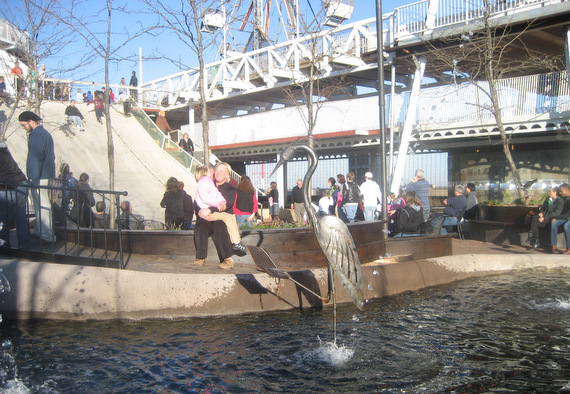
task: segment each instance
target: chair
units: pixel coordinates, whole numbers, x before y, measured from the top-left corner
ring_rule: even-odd
[[[426,234],[426,222],[421,222],[423,223],[420,223],[415,231],[406,231],[398,232],[400,233],[394,235],[394,237],[415,236],[425,236]]]
[[[466,222],[465,218],[466,208],[462,208],[459,212],[457,216],[457,229],[458,235],[461,241],[465,240],[464,234],[462,229],[462,225]]]

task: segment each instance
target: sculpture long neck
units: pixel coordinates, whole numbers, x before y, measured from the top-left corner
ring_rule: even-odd
[[[304,177],[303,182],[303,187],[304,205],[309,219],[313,225],[316,225],[316,211],[313,207],[311,203],[310,188],[311,190],[310,183],[311,179],[316,169],[318,163],[318,159],[314,151],[308,147],[303,145],[302,148],[307,151],[308,155],[308,170]]]

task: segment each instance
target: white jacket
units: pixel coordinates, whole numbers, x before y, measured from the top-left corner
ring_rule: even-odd
[[[371,180],[365,180],[360,187],[361,192],[363,197],[363,202],[364,206],[376,206],[382,202],[382,196],[379,185],[375,181]]]

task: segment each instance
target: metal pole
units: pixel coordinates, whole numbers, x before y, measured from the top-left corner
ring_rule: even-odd
[[[383,39],[382,16],[382,7],[381,0],[376,0],[376,12],[377,34],[377,50],[378,72],[378,84],[379,106],[380,145],[381,149],[380,153],[381,169],[381,185],[380,185],[382,193],[382,209],[381,218],[383,221],[387,221],[387,204],[386,173],[386,152],[385,129],[385,108],[384,85],[383,52]]]

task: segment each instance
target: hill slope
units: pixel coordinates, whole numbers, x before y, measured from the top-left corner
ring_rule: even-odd
[[[148,134],[133,117],[126,118],[117,109],[123,109],[116,104],[111,109],[111,114],[115,155],[115,190],[128,192],[128,196],[122,198],[131,201],[135,213],[142,214],[145,218],[164,222],[164,210],[159,205],[164,192],[167,179],[172,176],[184,182],[186,192],[193,196],[195,188],[195,178],[165,152],[160,149]],[[109,189],[109,170],[107,156],[107,135],[105,126],[97,123],[93,107],[82,103],[77,106],[86,119],[85,132],[79,132],[74,125],[70,128],[76,135],[67,136],[59,128],[59,124],[65,119],[64,112],[67,104],[56,102],[45,102],[42,106],[43,125],[51,134],[54,140],[56,160],[56,170],[64,162],[68,163],[76,179],[84,172],[90,175],[90,185],[95,189]],[[19,109],[8,128],[6,135],[9,148],[22,170],[26,173],[27,141],[27,134],[16,119],[23,109]]]

